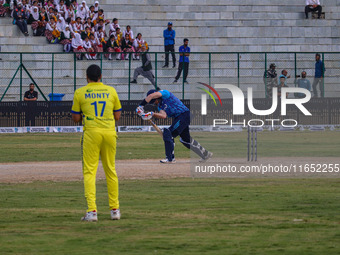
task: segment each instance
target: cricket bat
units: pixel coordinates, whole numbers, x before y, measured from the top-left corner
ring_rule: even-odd
[[[163,133],[159,127],[150,119],[151,120],[148,120],[153,127],[155,128],[159,135],[163,138]]]

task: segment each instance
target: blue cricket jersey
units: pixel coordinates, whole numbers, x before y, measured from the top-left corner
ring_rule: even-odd
[[[184,53],[190,53],[190,47],[188,46],[186,47],[183,45],[179,47],[179,52]],[[179,62],[185,62],[189,63],[189,57],[187,56],[180,56],[180,58]]]
[[[162,91],[158,91],[162,94],[162,100],[159,106],[158,105],[159,110],[164,110],[166,113],[168,117],[177,117],[181,114],[185,112],[188,112],[189,110],[181,101],[170,92],[166,90],[160,90]]]

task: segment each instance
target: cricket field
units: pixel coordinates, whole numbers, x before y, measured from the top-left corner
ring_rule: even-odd
[[[117,153],[117,172],[120,179],[120,198],[122,217],[119,221],[110,221],[105,178],[101,165],[98,170],[97,197],[99,222],[89,223],[80,221],[86,210],[83,188],[80,155],[80,134],[18,134],[0,135],[0,213],[0,254],[271,254],[340,254],[340,174],[322,177],[309,175],[291,177],[261,176],[214,178],[193,178],[190,172],[190,153],[176,140],[177,165],[159,165],[158,160],[164,157],[162,141],[156,133],[119,134]],[[321,162],[333,161],[340,163],[340,137],[338,132],[259,132],[258,154],[260,163]],[[211,135],[208,142],[204,133],[193,133],[194,137],[209,148],[216,141],[223,139],[227,142],[223,148],[223,155],[228,155],[227,161],[237,165],[246,164],[246,148],[247,142],[245,133],[228,133]]]

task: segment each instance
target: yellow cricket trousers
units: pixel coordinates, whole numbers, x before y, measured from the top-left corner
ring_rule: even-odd
[[[116,135],[115,131],[108,131],[104,129],[92,129],[84,131],[81,142],[82,148],[82,155],[83,171],[84,181],[85,197],[87,201],[88,208],[87,211],[97,210],[96,201],[96,175],[100,156],[106,177],[110,210],[119,208],[118,191],[118,178],[115,169],[116,141]]]

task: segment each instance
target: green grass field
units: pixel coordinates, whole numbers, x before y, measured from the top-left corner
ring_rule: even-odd
[[[90,223],[80,222],[80,217],[84,215],[86,208],[82,182],[41,182],[10,184],[0,183],[0,254],[179,254],[303,254],[340,254],[340,179],[334,178],[259,179],[251,178],[197,179],[182,178],[176,179],[141,180],[121,180],[120,185],[120,198],[122,217],[121,221],[110,221],[109,216],[106,186],[104,180],[97,183],[97,196],[99,223]],[[47,161],[80,160],[80,134],[24,134],[20,135],[0,135],[0,162]],[[259,157],[340,157],[340,139],[338,132],[323,132],[273,133],[259,133]],[[159,158],[163,156],[163,143],[157,134],[120,134],[117,151],[117,159]],[[204,133],[193,133],[194,137],[209,148],[219,149],[230,158],[245,158],[246,148],[246,133],[212,134],[208,136]],[[177,140],[176,157],[189,158],[190,154]],[[226,143],[223,148],[218,145],[221,141]]]
[[[7,162],[38,161],[69,161],[80,160],[80,140],[81,134],[57,134],[18,134],[0,135],[0,163]],[[338,132],[332,132],[259,132],[258,137],[258,151],[259,157],[340,157],[340,152],[339,148],[340,140],[340,136]],[[164,147],[162,139],[156,133],[120,133],[119,136],[117,152],[117,159],[130,159],[159,158],[164,156]],[[241,133],[193,133],[193,135],[199,142],[217,155],[229,158],[246,158],[247,135],[245,131]],[[190,153],[176,138],[176,147],[175,149],[177,158],[190,158]]]
[[[340,254],[340,202],[339,198],[340,188],[340,179],[287,179],[283,180],[251,179],[172,179],[168,180],[126,180],[121,182],[120,193],[122,216],[121,221],[110,221],[107,205],[106,185],[103,181],[98,184],[98,199],[99,223],[87,223],[79,221],[84,212],[83,185],[79,182],[54,183],[48,182],[39,182],[24,184],[1,185],[0,194],[1,205],[0,232],[1,254],[271,254]]]

